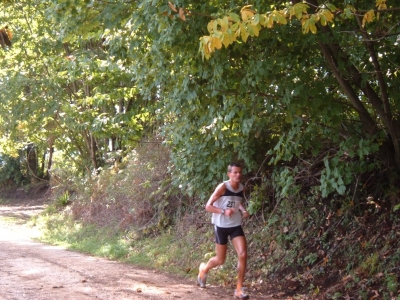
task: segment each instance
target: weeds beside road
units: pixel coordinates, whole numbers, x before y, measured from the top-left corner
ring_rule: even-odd
[[[154,299],[193,299],[200,300],[232,298],[233,291],[211,285],[204,289],[197,288],[195,281],[149,269],[70,251],[62,247],[44,244],[31,240],[41,235],[36,226],[29,222],[30,218],[43,210],[44,206],[38,203],[33,203],[26,202],[13,205],[0,206],[0,241],[1,249],[0,254],[2,278],[0,282],[0,299],[29,299],[36,300],[59,299]],[[267,295],[254,295],[251,299],[273,299]]]

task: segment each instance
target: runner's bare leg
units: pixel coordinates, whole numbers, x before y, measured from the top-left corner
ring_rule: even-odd
[[[247,242],[245,237],[243,236],[239,236],[232,239],[232,242],[234,246],[238,256],[238,272],[237,285],[237,289],[239,292],[243,285],[247,263]]]

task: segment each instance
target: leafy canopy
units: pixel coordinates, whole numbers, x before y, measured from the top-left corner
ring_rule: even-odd
[[[210,35],[200,37],[200,51],[203,57],[209,59],[212,53],[217,49],[221,49],[223,44],[226,48],[233,43],[239,38],[245,43],[249,37],[258,37],[259,33],[262,28],[272,28],[276,25],[286,25],[289,21],[298,20],[301,24],[303,34],[312,33],[317,34],[317,23],[321,24],[322,26],[326,26],[330,23],[334,23],[335,18],[351,18],[356,12],[356,10],[351,4],[341,9],[331,3],[327,2],[311,9],[309,4],[300,2],[293,5],[288,3],[285,8],[278,10],[277,9],[263,13],[259,13],[252,9],[253,5],[247,5],[242,7],[240,11],[240,16],[232,12],[225,17],[210,21],[207,26],[208,31]],[[362,22],[363,27],[367,23],[372,22],[375,18],[375,12],[372,8],[364,14]],[[386,0],[376,0],[376,5],[379,17],[379,11],[386,10]]]

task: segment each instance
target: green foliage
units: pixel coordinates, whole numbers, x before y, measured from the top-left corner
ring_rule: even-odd
[[[250,199],[247,205],[247,210],[250,214],[254,214],[258,212],[262,211],[264,205],[266,205],[265,201],[266,191],[266,185],[255,185],[250,195]]]
[[[307,264],[311,266],[317,261],[318,255],[315,253],[310,253],[310,254],[304,257],[304,260]]]
[[[271,184],[282,197],[296,194],[310,186],[302,180],[305,176],[314,178],[312,184],[324,198],[333,193],[346,195],[352,182],[362,174],[381,167],[387,162],[381,158],[389,141],[387,131],[395,141],[396,124],[389,128],[382,113],[362,88],[366,85],[376,92],[383,88],[367,74],[376,74],[360,36],[346,36],[342,33],[351,31],[353,24],[345,18],[334,27],[324,26],[332,22],[329,3],[316,9],[314,17],[301,24],[293,20],[286,25],[269,28],[273,24],[285,24],[286,17],[305,18],[307,7],[298,2],[284,17],[278,4],[269,15],[255,14],[249,6],[237,13],[238,4],[217,2],[207,3],[172,3],[178,13],[166,2],[157,0],[131,3],[35,1],[8,6],[1,12],[3,22],[9,22],[14,31],[13,44],[1,62],[3,92],[1,98],[0,112],[9,117],[0,121],[0,130],[5,138],[1,143],[10,153],[32,142],[43,155],[45,164],[52,165],[52,175],[65,165],[80,174],[99,172],[108,166],[112,157],[122,159],[144,139],[155,132],[162,134],[164,142],[171,150],[168,166],[172,184],[188,194],[207,199],[210,190],[223,179],[227,163],[240,160],[245,166],[245,173],[251,174],[263,164],[267,154],[270,170],[275,166]],[[244,17],[251,23],[247,28],[256,38],[246,34],[246,44],[237,43],[220,51],[207,61],[202,61],[198,51],[198,37],[205,34],[205,24],[227,13],[235,22]],[[381,48],[376,48],[383,69],[390,70],[397,56],[389,36],[381,41]],[[357,70],[366,70],[353,85],[353,93],[347,93],[333,71],[337,69],[345,76],[353,73],[353,64]],[[332,43],[341,47],[343,55],[337,58],[338,66],[332,69],[322,50],[315,46]],[[385,72],[388,94],[393,94],[398,78],[390,72]],[[228,18],[223,18],[211,29],[218,32],[232,25]],[[369,22],[368,26],[384,26],[384,20],[395,23],[388,11],[377,24]],[[315,33],[314,24],[322,24],[316,35],[302,35],[297,26]],[[255,0],[254,8],[271,11],[271,5]],[[265,183],[272,173],[264,166],[259,174]],[[381,99],[389,104],[395,117],[398,108],[390,99]],[[259,197],[253,201],[255,211],[264,205]],[[49,149],[55,149],[58,156],[49,162]],[[306,172],[296,164],[310,167]],[[220,37],[227,46],[226,35]],[[366,119],[376,121],[366,125]],[[354,103],[364,106],[365,111]],[[260,25],[268,27],[262,31]]]
[[[377,253],[374,253],[366,257],[365,261],[361,263],[360,268],[361,272],[365,272],[371,275],[376,273],[378,264],[379,256]]]
[[[299,188],[294,184],[294,176],[297,170],[296,169],[286,168],[281,168],[277,167],[279,168],[275,168],[272,179],[274,180],[275,187],[278,192],[280,197],[284,198],[290,195],[294,195],[297,194]]]
[[[70,196],[68,190],[63,193],[65,194],[63,194],[57,198],[56,202],[56,206],[63,207],[67,206],[70,202]]]
[[[186,232],[190,238],[183,237],[181,239],[166,232],[152,237],[148,239],[132,239],[123,232],[116,233],[113,229],[105,227],[98,228],[92,225],[82,224],[73,220],[66,215],[59,212],[51,215],[43,214],[36,219],[36,225],[42,228],[43,235],[39,239],[49,243],[63,246],[69,249],[92,254],[97,256],[126,262],[155,269],[160,269],[181,275],[186,276],[189,271],[194,276],[198,262],[201,258],[195,256],[193,250],[193,236],[191,228]],[[199,245],[197,253],[198,255],[203,246]]]
[[[49,215],[44,214],[36,220],[36,225],[42,227],[43,234],[40,238],[40,240],[50,243],[63,246],[67,248],[93,254],[101,257],[105,257],[116,260],[125,258],[128,255],[129,247],[125,241],[120,237],[116,236],[112,230],[105,228],[97,228],[93,226],[88,226],[88,223],[84,226],[78,222],[76,222],[67,216],[58,213]]]
[[[386,279],[387,288],[390,293],[396,293],[398,290],[399,285],[398,280],[395,274],[391,273],[392,274],[387,274]]]
[[[5,186],[9,185],[10,182],[16,185],[19,185],[23,183],[25,179],[25,177],[23,174],[23,168],[20,161],[19,157],[13,157],[6,155],[2,155],[0,158],[0,185],[5,185]]]
[[[14,35],[13,48],[7,53],[8,59],[2,61],[2,70],[4,77],[2,84],[6,92],[2,96],[2,111],[12,117],[2,122],[3,132],[10,132],[8,140],[17,140],[22,143],[33,142],[45,152],[48,147],[54,147],[64,153],[64,159],[74,163],[76,168],[86,171],[102,166],[111,143],[111,151],[131,149],[142,136],[143,125],[151,119],[144,105],[138,103],[142,100],[138,95],[137,90],[129,84],[131,76],[121,61],[109,59],[106,49],[100,41],[104,28],[98,20],[102,16],[94,12],[101,7],[94,9],[84,9],[87,3],[76,3],[73,9],[66,1],[62,4],[50,1],[32,1],[38,5],[19,4],[8,6],[2,12],[4,17],[3,21],[10,20],[18,30]],[[120,5],[118,9],[122,11],[126,6]],[[19,64],[18,68],[14,69],[15,62]],[[28,17],[23,16],[25,11]]]

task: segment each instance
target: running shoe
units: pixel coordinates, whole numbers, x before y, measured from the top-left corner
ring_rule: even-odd
[[[199,267],[199,272],[197,280],[198,285],[202,288],[205,288],[206,286],[206,280],[207,274],[203,274],[203,278],[202,279],[200,275],[202,270],[205,265],[204,263],[201,263]]]
[[[241,287],[240,292],[238,292],[237,288],[234,293],[234,297],[240,299],[248,299],[250,298],[249,295],[246,294],[243,287],[242,289]]]

